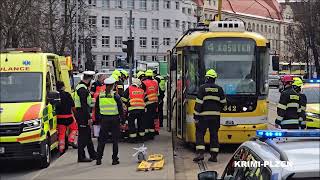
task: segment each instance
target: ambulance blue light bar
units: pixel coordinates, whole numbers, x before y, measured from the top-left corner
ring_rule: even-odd
[[[312,83],[320,83],[320,79],[308,79],[310,80],[305,80],[305,82]]]
[[[319,137],[320,139],[320,130],[257,130],[256,132],[256,136],[262,138],[268,138],[285,137]]]

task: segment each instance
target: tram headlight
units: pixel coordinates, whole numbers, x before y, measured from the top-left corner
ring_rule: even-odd
[[[247,107],[243,107],[243,111],[247,111],[249,109]]]

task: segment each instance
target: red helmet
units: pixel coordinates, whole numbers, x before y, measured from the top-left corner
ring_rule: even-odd
[[[282,82],[285,84],[290,84],[288,83],[293,82],[293,77],[290,75],[284,75],[282,78]]]

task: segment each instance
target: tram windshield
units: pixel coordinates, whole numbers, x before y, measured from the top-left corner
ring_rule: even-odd
[[[218,77],[216,81],[218,85],[222,86],[226,94],[255,94],[256,90],[256,71],[255,48],[255,43],[253,40],[240,38],[215,38],[206,40],[204,44],[204,59],[205,69],[207,70],[212,68],[218,73]]]

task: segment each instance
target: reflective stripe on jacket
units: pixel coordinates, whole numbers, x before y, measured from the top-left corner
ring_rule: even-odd
[[[119,113],[117,103],[115,99],[113,94],[111,95],[112,94],[105,95],[105,93],[100,93],[99,98],[99,102],[100,114],[105,115],[118,115]]]

